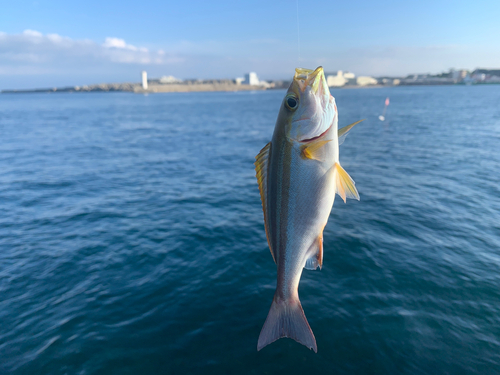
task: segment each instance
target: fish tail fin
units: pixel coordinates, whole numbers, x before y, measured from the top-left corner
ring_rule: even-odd
[[[266,320],[259,336],[257,348],[259,351],[264,347],[273,342],[283,337],[291,338],[317,353],[317,347],[315,338],[306,318],[298,297],[287,301],[279,299],[275,297]]]

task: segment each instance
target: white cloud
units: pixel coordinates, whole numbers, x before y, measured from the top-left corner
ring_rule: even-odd
[[[127,45],[123,39],[116,38],[112,37],[107,37],[102,45],[107,48],[118,48],[136,50],[138,49],[136,47],[131,45]]]
[[[113,64],[165,65],[178,63],[183,61],[182,57],[159,51],[150,51],[146,48],[134,46],[126,43],[122,38],[108,37],[102,45],[89,40],[77,40],[55,34],[49,34],[45,35],[35,30],[26,30],[20,34],[12,34],[0,33],[0,74],[28,74],[37,72],[41,70],[50,71],[68,71]]]
[[[28,36],[34,37],[36,38],[40,38],[44,35],[43,34],[37,31],[28,29],[23,31],[23,35]]]
[[[103,42],[103,47],[112,49],[114,48],[119,49],[123,49],[133,51],[148,52],[148,49],[143,47],[137,47],[126,43],[125,40],[119,38],[111,37],[106,37],[104,44]],[[160,52],[159,50],[158,53]]]
[[[43,34],[34,30],[27,30],[18,34],[8,34],[0,31],[0,89],[9,89],[79,85],[103,82],[139,82],[141,70],[146,69],[152,77],[173,74],[177,74],[178,70],[190,65],[185,62],[193,57],[178,51],[174,53],[172,48],[158,51],[128,44],[125,40],[114,37],[107,37],[102,44],[89,40],[78,40],[56,34]]]
[[[70,41],[70,39],[69,38],[65,38],[57,34],[47,34],[47,38],[53,42],[56,43],[61,43],[64,41]],[[40,38],[41,37],[44,35],[40,34]]]

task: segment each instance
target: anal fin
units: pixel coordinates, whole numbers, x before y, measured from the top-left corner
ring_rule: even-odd
[[[319,267],[321,270],[323,261],[323,230],[317,238],[312,245],[308,253],[308,257],[305,263],[304,268],[308,270],[315,270]]]

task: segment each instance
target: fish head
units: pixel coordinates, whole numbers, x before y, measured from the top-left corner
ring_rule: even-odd
[[[307,142],[318,138],[324,135],[332,126],[337,118],[337,112],[334,98],[331,96],[322,67],[319,67],[315,70],[297,68],[295,75],[286,95],[283,102],[283,107],[284,115],[288,117],[286,133],[290,139],[300,142]]]

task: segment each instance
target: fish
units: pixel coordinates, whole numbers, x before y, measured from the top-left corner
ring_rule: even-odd
[[[270,251],[277,268],[277,285],[271,307],[258,339],[257,351],[283,337],[291,338],[317,353],[316,340],[303,311],[298,294],[298,287],[303,269],[314,270],[323,266],[323,230],[326,225],[337,193],[346,203],[346,198],[360,199],[353,180],[341,166],[339,160],[339,146],[352,128],[363,119],[338,130],[338,112],[335,100],[330,93],[322,66],[314,70],[297,68],[290,86],[281,104],[272,139],[256,156],[255,168],[263,210],[265,231]]]

